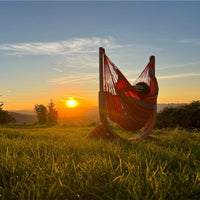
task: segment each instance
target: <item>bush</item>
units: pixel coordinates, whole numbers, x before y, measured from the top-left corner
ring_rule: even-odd
[[[10,114],[8,111],[4,111],[2,107],[3,107],[4,104],[1,100],[0,105],[0,125],[5,124],[11,123],[15,123],[16,121],[16,119],[11,115]]]
[[[168,127],[173,128],[179,126],[179,127],[191,129],[192,128],[200,128],[200,101],[193,101],[192,103],[176,107],[167,107],[162,111],[157,114],[156,125],[155,123],[155,128],[166,128]]]
[[[11,115],[10,114],[8,111],[0,110],[0,124],[2,124],[15,123],[16,121],[16,119]]]

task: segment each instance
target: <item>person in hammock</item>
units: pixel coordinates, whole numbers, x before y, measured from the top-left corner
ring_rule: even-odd
[[[143,95],[148,95],[150,92],[150,87],[144,82],[138,82],[137,84],[133,86],[134,91],[138,93],[140,96],[140,94]]]

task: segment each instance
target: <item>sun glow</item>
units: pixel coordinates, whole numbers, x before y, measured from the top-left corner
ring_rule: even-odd
[[[66,106],[70,108],[76,107],[78,104],[78,102],[76,100],[72,99],[66,101]]]

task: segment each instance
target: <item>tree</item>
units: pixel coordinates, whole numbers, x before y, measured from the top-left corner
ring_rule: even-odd
[[[47,122],[47,118],[48,120],[47,115],[47,108],[42,104],[38,105],[40,104],[36,104],[34,110],[35,108],[35,112],[36,112],[39,124],[46,124]]]
[[[3,106],[4,104],[2,100],[0,103],[0,124],[7,124],[11,122],[11,123],[15,123],[16,121],[16,120],[8,111],[4,111],[3,108]]]
[[[58,116],[58,112],[56,108],[55,109],[55,104],[51,98],[49,105],[48,103],[48,122],[51,124],[57,124]]]

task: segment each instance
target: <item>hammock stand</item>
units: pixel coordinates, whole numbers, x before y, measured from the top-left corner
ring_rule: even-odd
[[[139,130],[144,127],[142,131],[139,135],[135,137],[129,138],[129,140],[145,137],[150,133],[154,126],[156,117],[157,105],[158,86],[157,81],[155,75],[155,56],[151,56],[148,64],[139,77],[138,81],[146,81],[150,87],[150,93],[146,96],[138,94],[127,80],[114,64],[108,58],[105,53],[105,49],[101,47],[99,49],[99,110],[100,124],[95,127],[87,136],[86,139],[93,138],[97,139],[102,138],[122,139],[118,134],[113,131],[108,121],[108,117],[112,121],[116,122],[120,126],[126,130],[131,131],[135,131]],[[113,83],[112,88],[109,84]],[[110,66],[112,70],[108,67]]]

